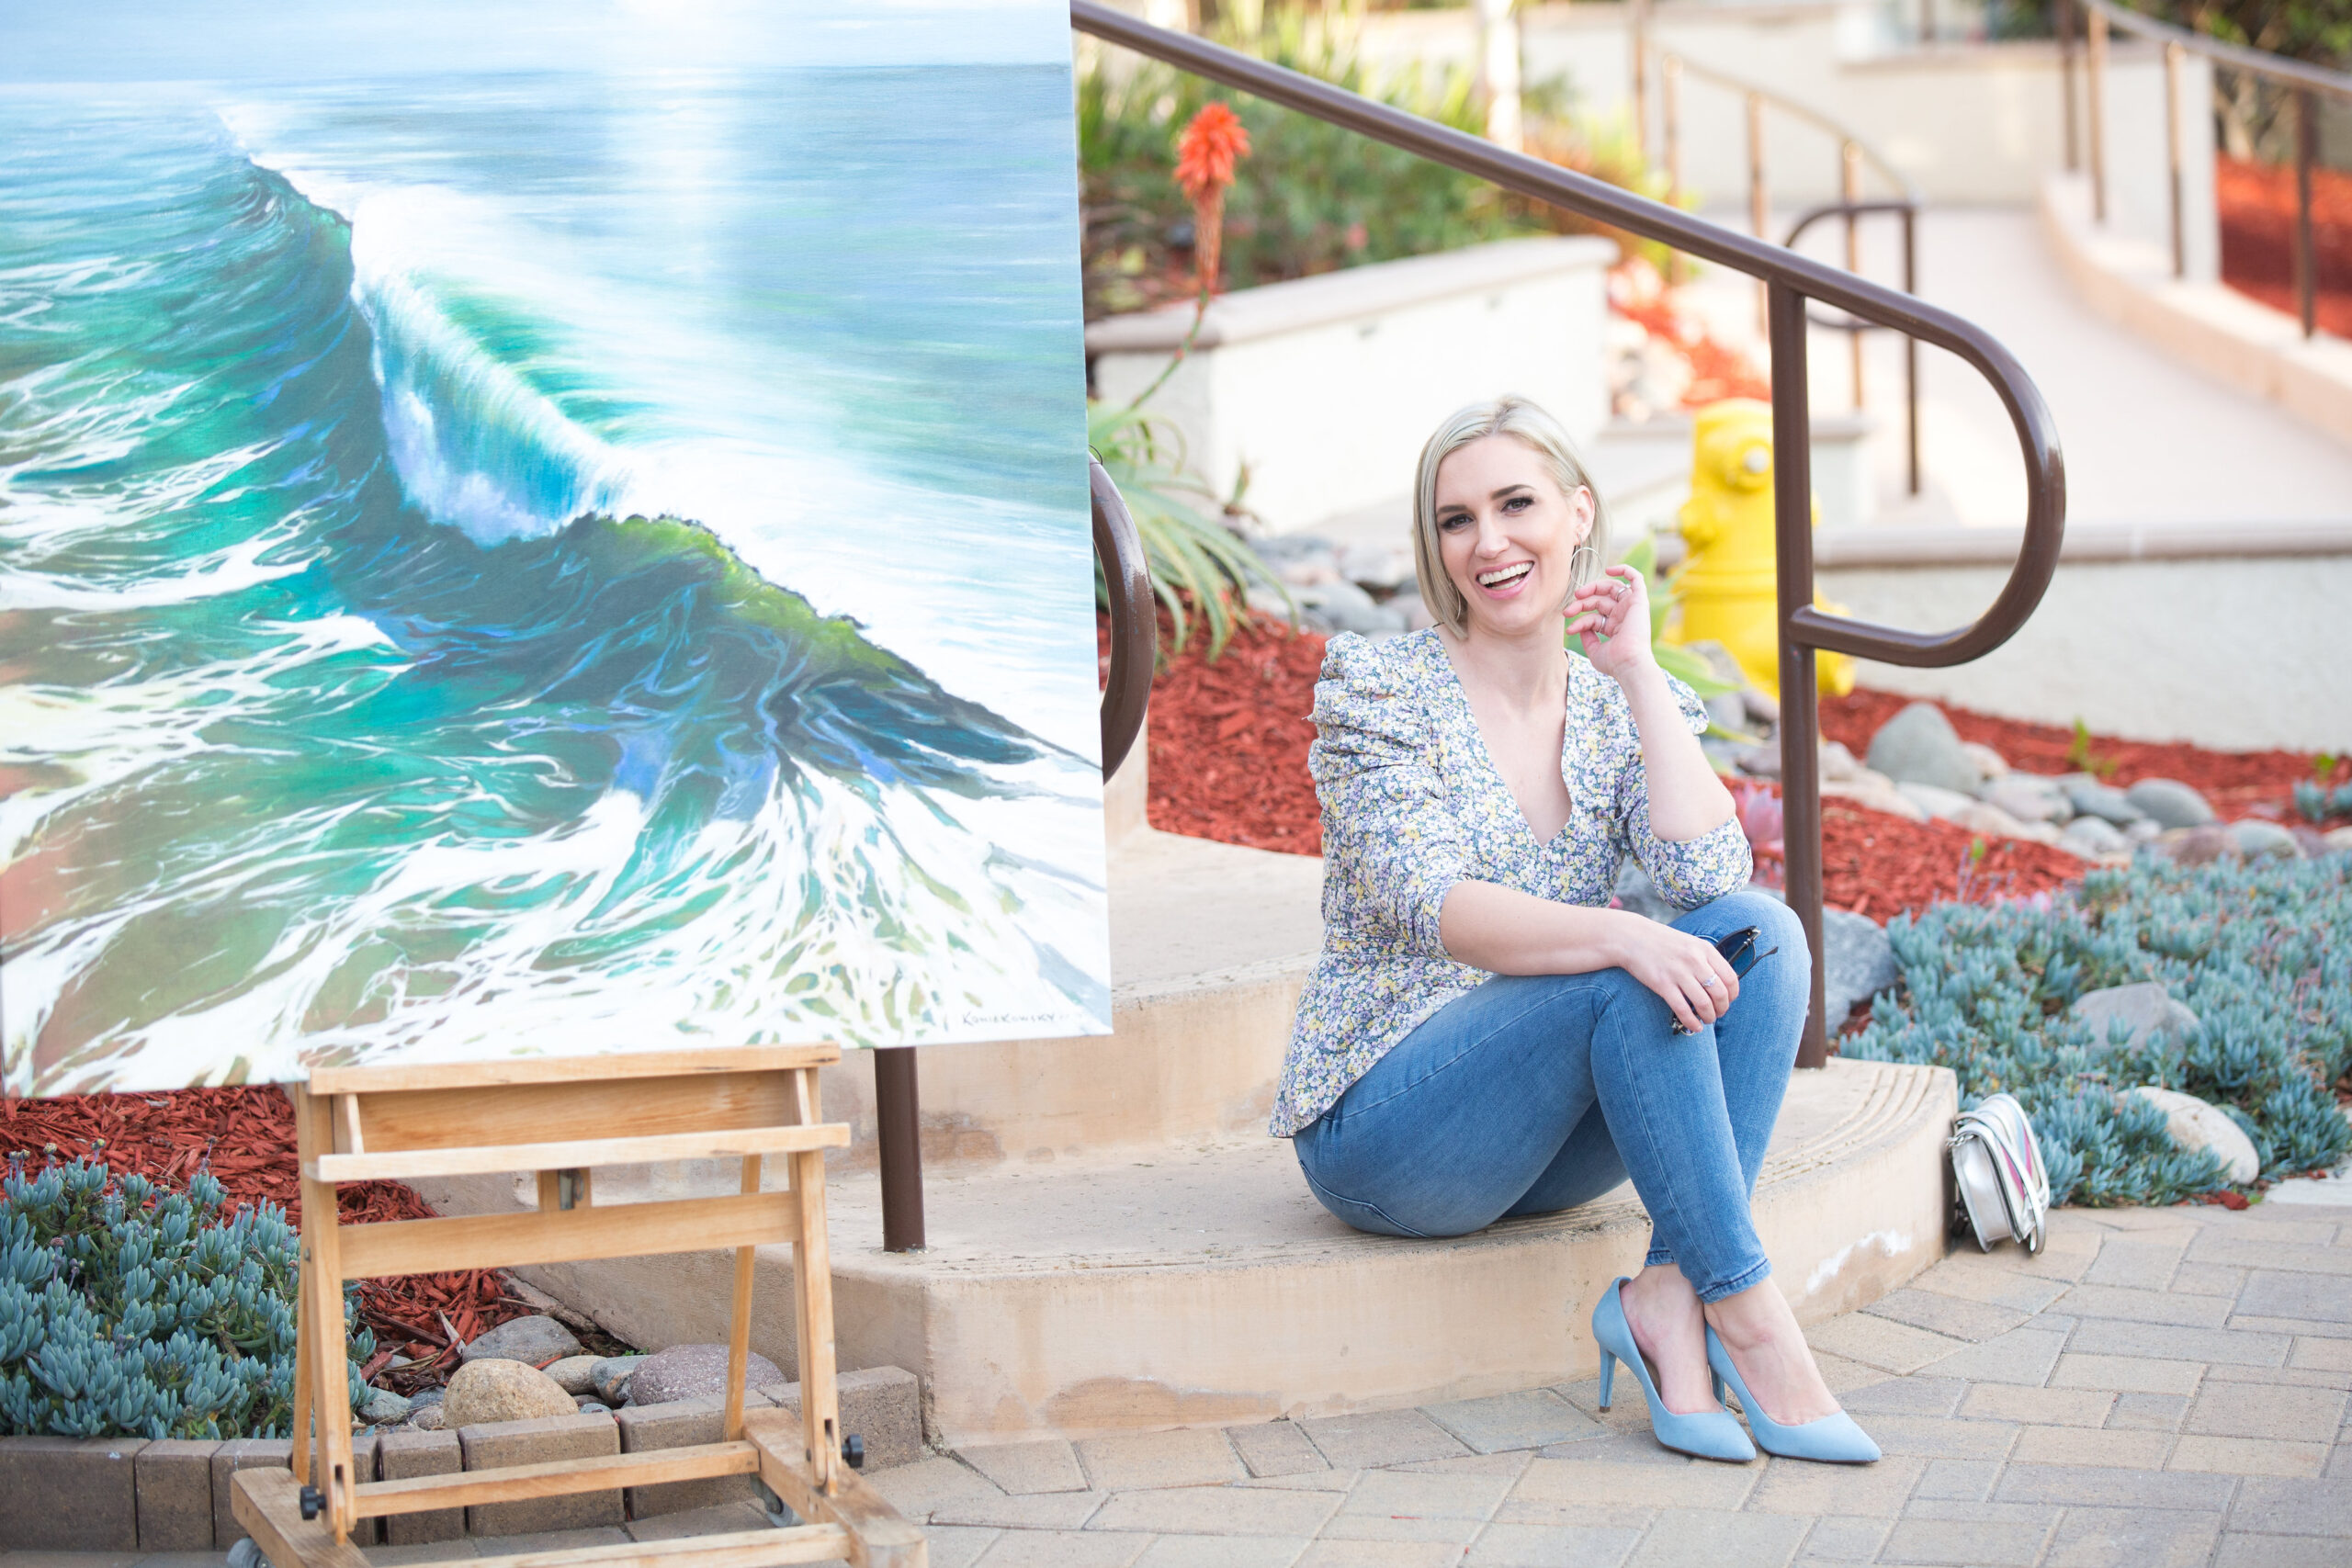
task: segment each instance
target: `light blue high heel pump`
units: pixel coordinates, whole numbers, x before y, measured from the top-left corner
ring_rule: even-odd
[[[1706,1349],[1716,1395],[1720,1403],[1726,1381],[1739,1400],[1756,1447],[1776,1456],[1837,1463],[1860,1464],[1877,1461],[1882,1456],[1879,1447],[1843,1410],[1800,1425],[1782,1425],[1772,1420],[1747,1388],[1723,1343],[1711,1325],[1705,1333]]]
[[[1636,1346],[1619,1295],[1626,1280],[1620,1276],[1601,1296],[1590,1320],[1600,1348],[1600,1406],[1604,1412],[1611,1407],[1615,1365],[1622,1360],[1632,1371],[1644,1392],[1656,1438],[1667,1448],[1699,1457],[1733,1462],[1747,1462],[1756,1458],[1756,1449],[1735,1418],[1724,1409],[1679,1415],[1666,1409]]]

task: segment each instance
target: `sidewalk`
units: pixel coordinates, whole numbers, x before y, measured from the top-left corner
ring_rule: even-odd
[[[1736,1467],[1684,1460],[1656,1447],[1636,1394],[1599,1415],[1593,1381],[1388,1414],[989,1449],[877,1472],[873,1483],[906,1513],[931,1523],[933,1568],[1286,1568],[1290,1565],[1732,1568],[1820,1562],[2073,1568],[2318,1568],[2352,1562],[2352,1206],[2271,1203],[2236,1213],[2217,1208],[2056,1212],[2045,1254],[1961,1252],[1871,1308],[1822,1324],[1812,1335],[1832,1384],[1887,1452],[1877,1465],[1852,1469],[1771,1460]],[[743,1506],[559,1537],[369,1551],[382,1565],[757,1528],[757,1511]],[[211,1568],[220,1555],[0,1553],[1,1568]]]

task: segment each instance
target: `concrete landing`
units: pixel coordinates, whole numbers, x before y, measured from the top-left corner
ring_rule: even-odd
[[[1593,1355],[1585,1323],[1598,1291],[1640,1263],[1648,1225],[1629,1188],[1565,1214],[1509,1222],[1470,1237],[1411,1242],[1352,1233],[1313,1201],[1286,1145],[1261,1136],[1169,1147],[1127,1158],[1002,1164],[933,1174],[927,1185],[931,1248],[911,1256],[881,1253],[877,1182],[846,1172],[831,1191],[839,1349],[844,1367],[898,1364],[922,1377],[932,1438],[953,1445],[1351,1413],[1476,1397],[1562,1380]],[[1956,1109],[1953,1078],[1941,1069],[1836,1061],[1795,1078],[1757,1199],[1757,1216],[1782,1286],[1808,1323],[1874,1302],[1943,1256],[1943,1140]],[[718,1253],[526,1270],[528,1278],[648,1347],[720,1337],[729,1258]],[[754,1348],[780,1361],[792,1353],[787,1253],[763,1248]]]

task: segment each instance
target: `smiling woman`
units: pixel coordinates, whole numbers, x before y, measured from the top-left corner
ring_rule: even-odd
[[[1615,1363],[1633,1369],[1666,1446],[1724,1461],[1753,1459],[1756,1447],[1710,1392],[1711,1376],[1740,1382],[1750,1430],[1769,1452],[1860,1462],[1879,1455],[1824,1386],[1755,1234],[1748,1203],[1792,1066],[1807,1001],[1809,961],[1802,927],[1780,902],[1746,889],[1752,862],[1732,803],[1696,742],[1706,723],[1696,695],[1656,665],[1642,575],[1627,568],[1582,570],[1599,554],[1600,504],[1563,430],[1537,406],[1511,397],[1459,411],[1425,445],[1416,482],[1416,557],[1423,596],[1442,624],[1377,646],[1347,635],[1332,638],[1317,692],[1311,765],[1321,803],[1326,865],[1324,947],[1302,999],[1271,1131],[1292,1139],[1309,1187],[1330,1212],[1359,1230],[1400,1236],[1454,1235],[1591,1201],[1631,1177],[1655,1223],[1645,1268],[1606,1292],[1594,1315],[1605,1393]],[[1684,916],[1670,927],[1607,907],[1621,863],[1630,853]],[[1724,954],[1744,940],[1766,953],[1743,980]],[[1588,658],[1569,657],[1566,636],[1582,637]]]

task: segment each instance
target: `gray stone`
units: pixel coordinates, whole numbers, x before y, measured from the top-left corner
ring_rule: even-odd
[[[1628,856],[1620,867],[1614,889],[1616,900],[1622,908],[1664,923],[1669,923],[1680,914],[1658,893],[1643,867],[1634,857]]]
[[[592,1381],[594,1371],[605,1359],[585,1354],[563,1358],[542,1369],[566,1392],[576,1396],[595,1393]]]
[[[2291,832],[2279,825],[2249,818],[2231,825],[2230,832],[2240,853],[2247,859],[2269,857],[2298,859],[2301,857],[2301,848]]]
[[[1710,720],[1714,726],[1735,734],[1746,733],[1748,719],[1746,705],[1739,692],[1719,694],[1703,699],[1703,706]]]
[[[521,1420],[466,1426],[458,1434],[466,1471],[472,1472],[522,1465],[609,1458],[621,1452],[618,1427],[609,1416],[582,1416],[573,1413],[567,1395],[564,1412],[559,1418]],[[467,1509],[467,1533],[475,1536],[505,1536],[620,1526],[626,1515],[620,1488],[514,1502],[473,1505]]]
[[[633,1406],[724,1396],[729,1349],[721,1343],[674,1346],[643,1358],[628,1380],[628,1401]],[[745,1386],[749,1389],[784,1382],[781,1371],[771,1360],[754,1352],[749,1352]]]
[[[361,1419],[374,1425],[390,1424],[405,1420],[413,1413],[411,1400],[390,1391],[371,1388],[357,1413]]]
[[[1822,912],[1826,1001],[1825,1024],[1834,1035],[1855,1006],[1900,983],[1902,976],[1899,962],[1882,927],[1866,917],[1843,910],[1826,909]]]
[[[521,1361],[483,1358],[463,1364],[451,1378],[443,1406],[445,1426],[453,1429],[477,1425],[576,1416],[576,1403],[547,1373]]]
[[[2095,859],[2129,852],[2132,842],[2122,833],[2100,817],[2075,816],[2062,829],[2057,847],[2086,859]]]
[[[1954,821],[1970,807],[1981,805],[1973,795],[1955,790],[1919,781],[1897,781],[1898,791],[1934,818]]]
[[[1400,633],[1407,629],[1404,615],[1376,603],[1363,590],[1346,581],[1335,581],[1295,588],[1292,594],[1304,618],[1335,631],[1354,632],[1367,637]]]
[[[629,1378],[646,1358],[642,1356],[631,1356],[599,1359],[590,1371],[589,1385],[603,1403],[616,1407],[626,1400]]]
[[[1417,580],[1413,551],[1408,547],[1383,547],[1358,544],[1350,546],[1340,551],[1338,564],[1340,575],[1363,587],[1394,592]]]
[[[2091,780],[2069,779],[2064,785],[2067,799],[2076,814],[2098,817],[2119,828],[2144,819],[2147,814],[2127,797],[2125,792]]]
[[[1968,755],[1943,713],[1931,703],[1914,703],[1888,720],[1873,737],[1867,753],[1868,767],[1899,783],[1913,782],[1962,793],[1973,792],[1982,781],[1981,770]]]
[[[2014,773],[1988,782],[1981,792],[1981,799],[2021,822],[2065,822],[2073,816],[2071,805],[2053,781],[2031,775]]]
[[[2202,795],[2187,784],[2168,779],[2150,778],[2134,783],[2125,793],[2129,802],[2164,828],[2183,828],[2202,826],[2216,821],[2215,812]]]
[[[435,1432],[443,1430],[447,1424],[445,1408],[440,1402],[415,1407],[407,1423],[409,1428],[416,1431]]]
[[[2166,1115],[2168,1133],[2175,1144],[2184,1149],[2208,1149],[2223,1164],[2229,1181],[2240,1184],[2253,1181],[2259,1174],[2261,1161],[2251,1140],[2238,1123],[2219,1108],[2196,1097],[2154,1086],[2142,1086],[2126,1092],[2154,1105]]]
[[[2129,1030],[2128,1047],[2138,1048],[2154,1037],[2158,1043],[2182,1043],[2201,1026],[2196,1012],[2170,998],[2161,982],[2143,982],[2086,992],[2069,1009],[2073,1016],[2091,1027],[2096,1049],[2106,1049],[2112,1025],[2120,1022]]]
[[[2235,860],[2242,854],[2237,839],[2230,828],[2217,825],[2163,830],[2158,841],[2165,853],[2178,863],[2195,865],[2225,859]]]
[[[484,1333],[464,1348],[460,1359],[468,1363],[484,1358],[517,1361],[537,1368],[565,1357],[577,1356],[582,1348],[571,1332],[551,1316],[528,1316],[512,1320]]]

